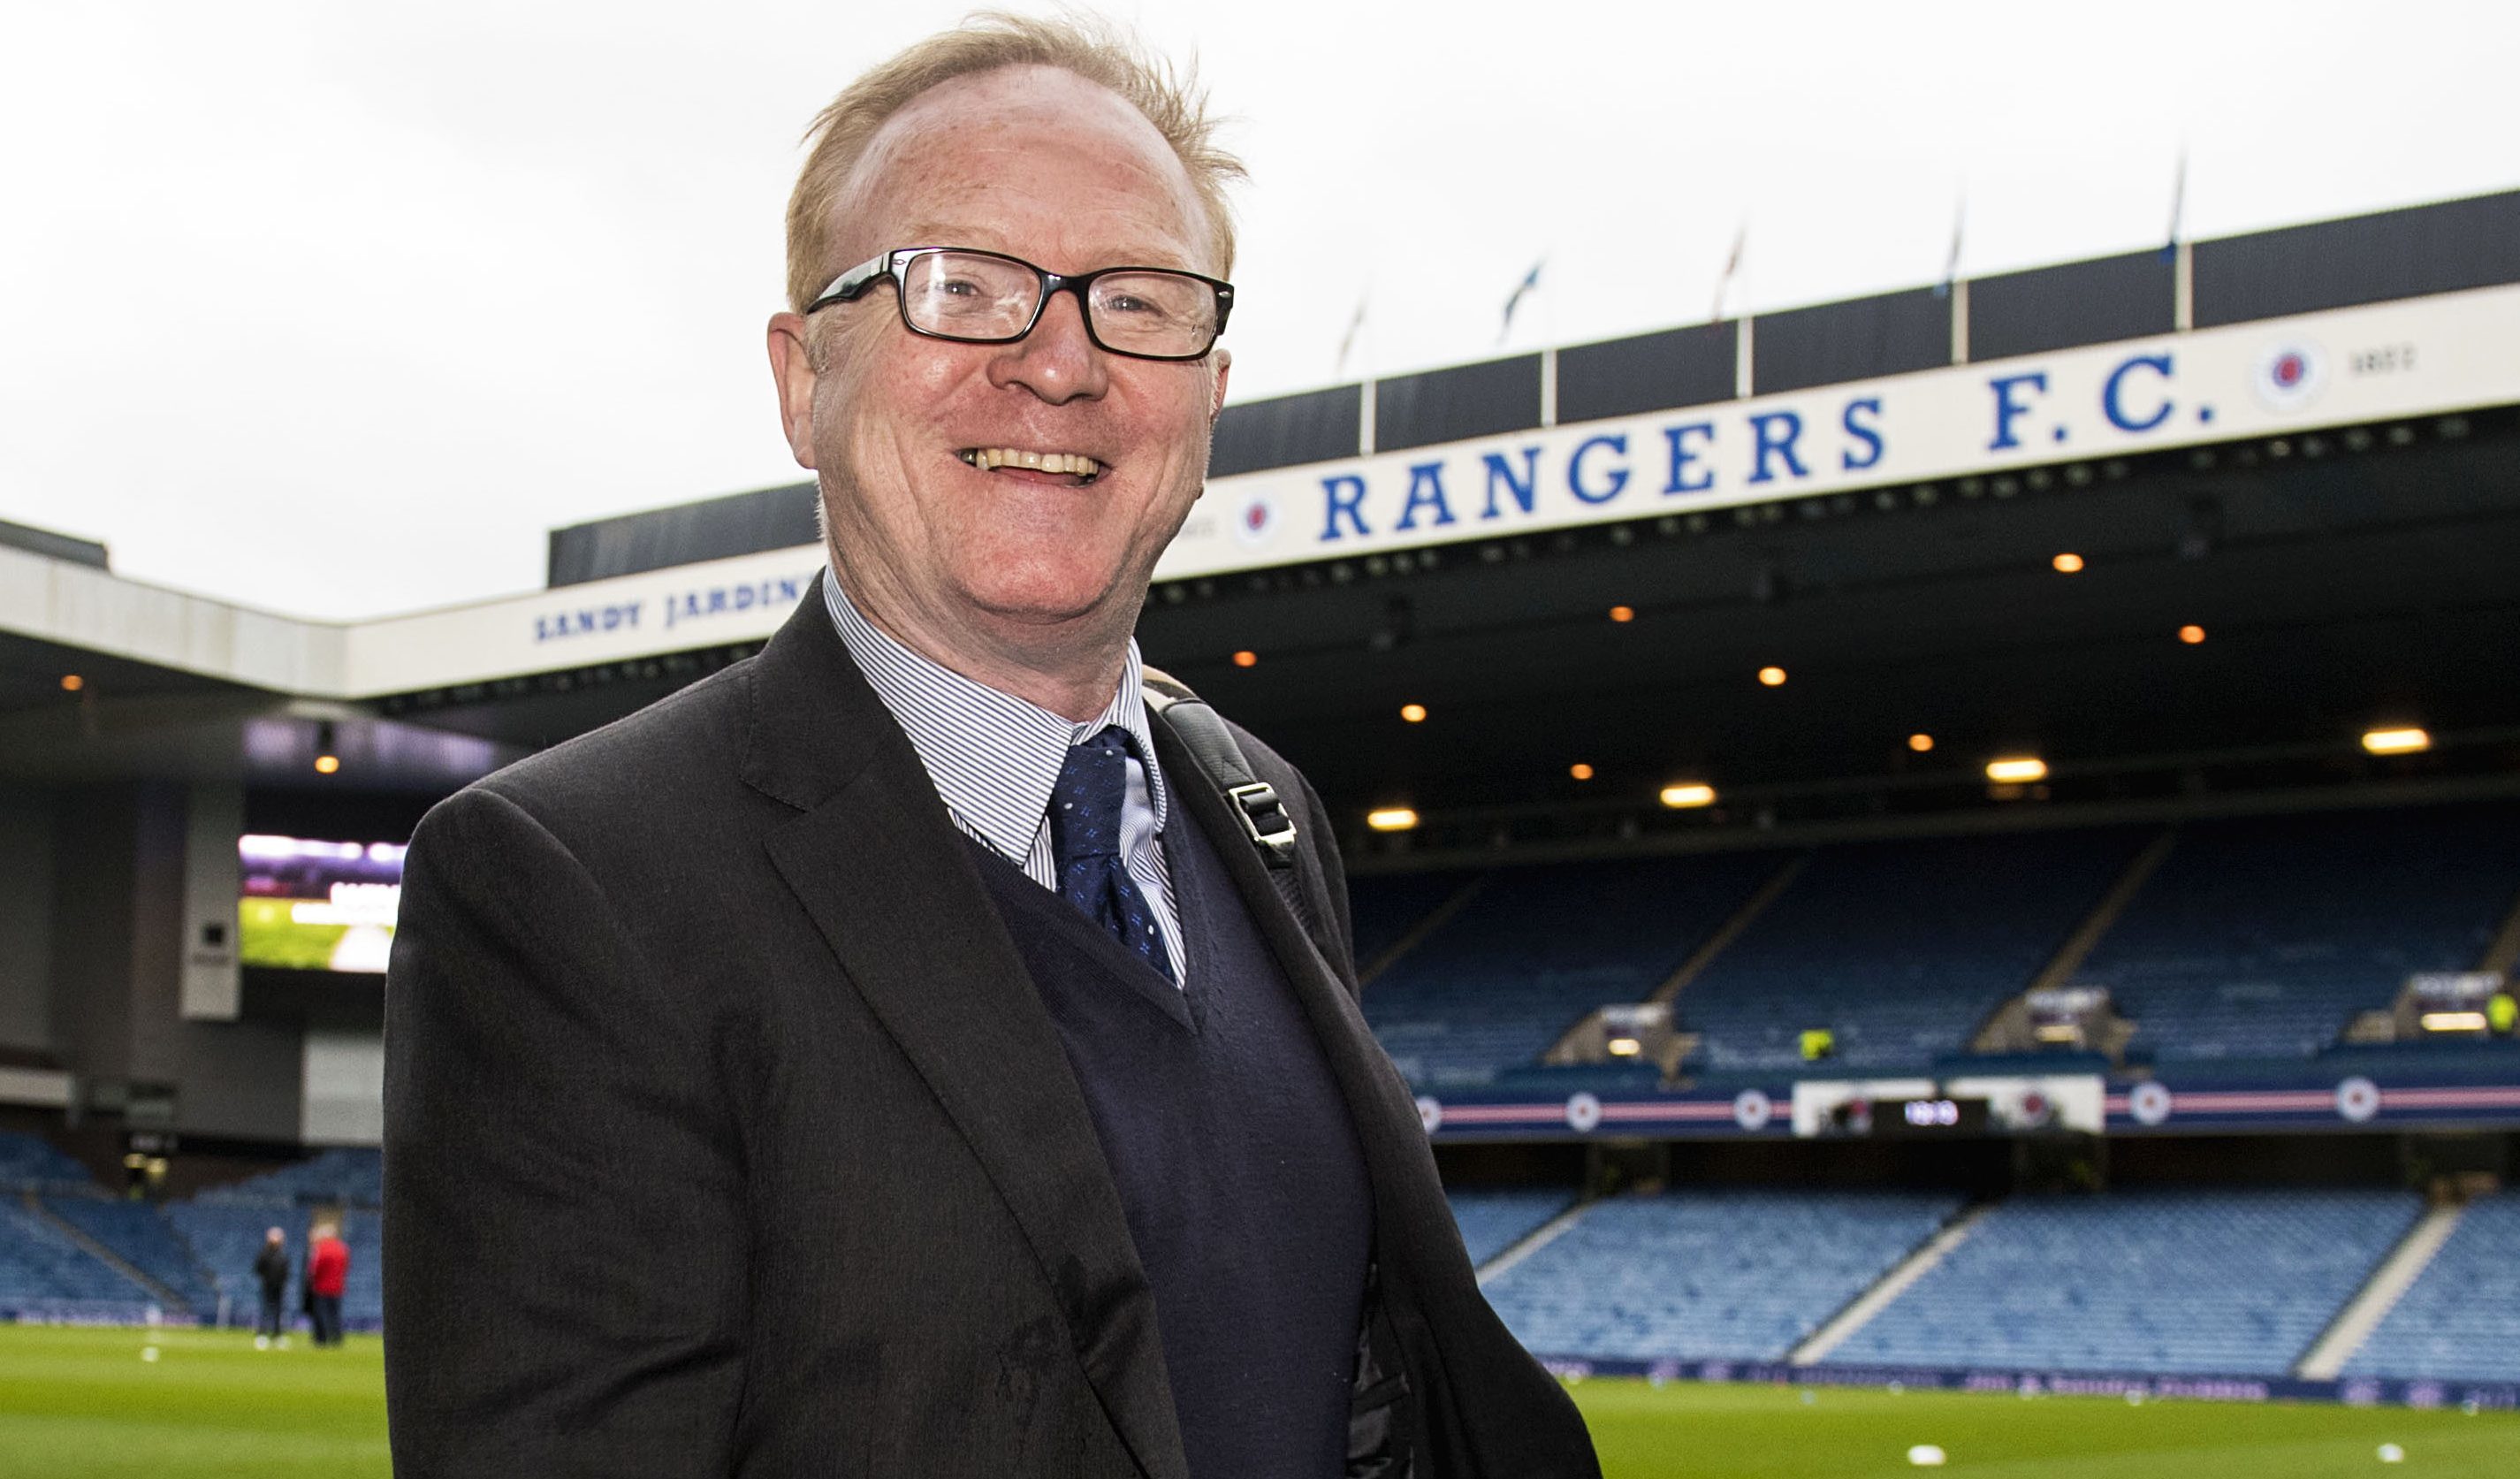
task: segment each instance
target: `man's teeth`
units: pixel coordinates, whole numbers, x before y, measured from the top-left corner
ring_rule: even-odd
[[[1032,451],[1007,448],[979,448],[966,451],[961,456],[968,464],[983,470],[1011,467],[1090,477],[1099,474],[1102,466],[1095,459],[1082,454]]]

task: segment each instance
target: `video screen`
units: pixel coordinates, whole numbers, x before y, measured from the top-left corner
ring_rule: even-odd
[[[241,891],[239,918],[239,959],[242,965],[354,973],[382,973],[386,969],[396,919],[406,846],[392,843],[319,840],[248,833],[240,838]]]

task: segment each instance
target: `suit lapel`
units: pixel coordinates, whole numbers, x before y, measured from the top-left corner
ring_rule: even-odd
[[[803,811],[768,838],[770,856],[875,1015],[903,1051],[999,1190],[1065,1311],[1087,1377],[1147,1479],[1187,1479],[1152,1297],[1080,1089],[1017,952],[914,750],[852,663],[817,599],[810,597],[756,663],[753,737],[744,774],[756,787]]]

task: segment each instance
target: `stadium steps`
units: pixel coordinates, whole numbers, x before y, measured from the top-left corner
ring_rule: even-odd
[[[1598,1203],[1597,1197],[1581,1199],[1508,1247],[1476,1271],[1477,1281],[1483,1286],[1510,1270],[1570,1230],[1590,1210]]]
[[[1371,961],[1359,963],[1360,987],[1369,985],[1387,968],[1451,920],[1475,898],[1488,881],[1489,875],[1483,874],[1472,878]]]
[[[2005,1002],[1982,1023],[1971,1044],[1972,1052],[1996,1051],[2014,1018],[2024,1012],[2030,993],[2070,986],[2092,953],[2174,849],[2178,836],[2176,829],[2163,831],[2129,863],[2127,869],[2022,993]]]
[[[1935,1267],[1969,1235],[1976,1226],[1997,1204],[1990,1201],[1971,1205],[1920,1244],[1911,1254],[1823,1323],[1786,1356],[1790,1366],[1808,1366],[1820,1363]]]
[[[1804,851],[1791,857],[1734,912],[1735,913],[1644,1000],[1650,1004],[1671,1005],[1688,985],[1706,969],[1775,900],[1782,895],[1808,865],[1813,854]]]
[[[44,1228],[133,1285],[167,1312],[195,1314],[190,1301],[120,1257],[114,1251],[80,1229],[53,1213],[31,1189],[22,1194],[22,1205],[26,1214]]]
[[[2457,1203],[2436,1205],[2421,1217],[2345,1306],[2294,1368],[2294,1374],[2304,1379],[2333,1380],[2413,1284],[2455,1231],[2464,1209]]]

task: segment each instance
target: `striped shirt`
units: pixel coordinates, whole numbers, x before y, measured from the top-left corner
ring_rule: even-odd
[[[915,652],[872,624],[844,594],[834,573],[823,580],[827,609],[852,658],[908,737],[958,828],[1020,868],[1034,882],[1057,892],[1058,873],[1048,821],[1048,805],[1069,749],[1116,724],[1135,740],[1122,817],[1123,863],[1151,909],[1179,985],[1185,954],[1177,903],[1161,841],[1168,815],[1167,785],[1155,754],[1142,685],[1143,659],[1132,638],[1117,691],[1101,715],[1080,724],[974,681]]]

